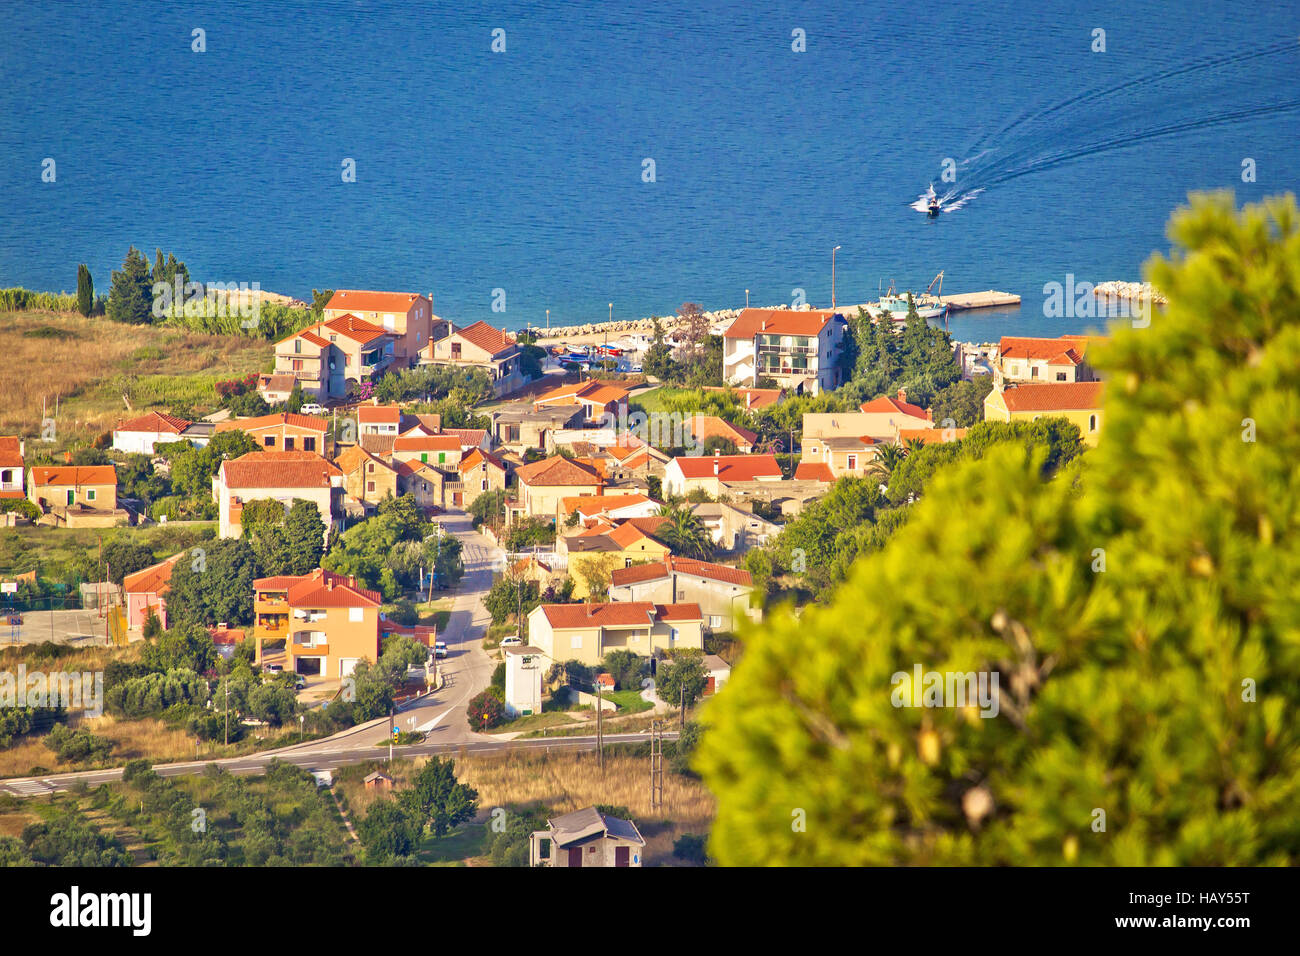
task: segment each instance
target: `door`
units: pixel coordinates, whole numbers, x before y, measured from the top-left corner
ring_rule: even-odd
[[[570,867],[582,867],[582,847],[568,848],[568,861],[567,865]]]
[[[617,846],[615,849],[615,867],[630,867],[630,847],[626,846]]]
[[[69,507],[74,504],[75,496],[74,490],[68,490],[66,493],[66,503]]]

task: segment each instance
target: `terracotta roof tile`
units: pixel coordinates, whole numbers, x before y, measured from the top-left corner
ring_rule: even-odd
[[[1014,412],[1088,410],[1100,408],[1104,383],[1097,381],[1073,383],[1029,383],[1007,386],[1002,394],[1008,410]]]
[[[102,466],[41,466],[32,468],[33,481],[36,486],[65,486],[116,485],[116,473],[112,464]]]
[[[733,321],[724,334],[724,338],[739,339],[751,339],[757,334],[806,336],[817,337],[836,313],[829,310],[791,310],[747,308]]]
[[[388,312],[405,315],[417,301],[425,297],[415,293],[411,293],[359,290],[337,290],[324,308],[331,311],[345,310],[363,312]]]
[[[533,486],[580,486],[599,485],[602,480],[599,474],[588,466],[566,459],[561,456],[556,456],[521,467],[516,470],[516,476],[521,483]]]
[[[507,334],[483,321],[479,321],[467,327],[454,330],[453,335],[457,335],[479,348],[493,356],[505,351],[515,345],[515,340]]]
[[[611,586],[643,582],[667,577],[670,571],[741,586],[752,586],[752,575],[747,571],[721,564],[674,556],[670,556],[663,560],[614,570],[611,574]]]
[[[717,477],[723,482],[736,482],[757,480],[761,478],[782,478],[782,472],[773,454],[758,454],[725,456],[682,456],[674,459],[686,479],[714,477],[715,464],[718,469]]]
[[[331,478],[343,474],[338,468],[320,456],[309,452],[281,452],[266,451],[251,453],[222,463],[221,470],[226,488],[328,488],[331,484]]]
[[[194,423],[190,420],[157,412],[149,412],[142,416],[132,419],[118,422],[116,430],[123,432],[164,432],[178,435]]]
[[[648,626],[653,620],[666,621],[702,621],[699,605],[694,603],[682,604],[658,605],[648,602],[618,602],[614,603],[572,604],[544,604],[539,606],[552,627],[558,629],[580,629],[596,627],[625,627]]]
[[[187,553],[183,551],[156,564],[125,576],[123,583],[123,590],[128,593],[151,593],[158,594],[165,593],[169,588],[170,577],[177,561]]]
[[[216,432],[235,430],[254,431],[272,427],[289,426],[323,433],[328,430],[329,422],[328,418],[291,413],[276,413],[262,416],[229,420],[217,423]]]
[[[0,436],[0,467],[22,467],[24,463],[22,452],[22,443],[19,436]]]

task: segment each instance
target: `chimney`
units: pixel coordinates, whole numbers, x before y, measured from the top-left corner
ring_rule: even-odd
[[[594,603],[588,603],[586,606],[586,615],[588,619],[592,619],[595,615],[595,607]]]
[[[746,410],[749,410],[752,404],[753,398],[753,393],[747,390],[745,394],[745,404]]]
[[[720,463],[718,459],[715,454],[715,458],[713,464],[713,475],[716,477],[720,474]]]
[[[71,451],[64,451],[64,458],[65,464],[72,464],[72,456]]]

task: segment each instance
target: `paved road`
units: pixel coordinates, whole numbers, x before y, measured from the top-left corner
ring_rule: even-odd
[[[441,690],[401,707],[396,720],[400,728],[427,732],[425,743],[394,749],[407,756],[459,751],[484,752],[512,749],[594,749],[595,736],[549,738],[508,741],[472,732],[467,723],[467,701],[488,686],[495,662],[480,646],[489,617],[482,602],[502,553],[488,539],[474,531],[467,515],[451,512],[441,518],[444,528],[460,537],[466,573],[456,593],[449,622],[439,638],[448,644],[449,657],[442,662],[445,682]],[[280,759],[310,770],[325,770],[387,756],[387,748],[378,746],[389,738],[389,719],[383,718],[319,740],[235,758],[156,765],[153,769],[163,777],[199,773],[212,762],[235,774],[260,774],[272,759]],[[92,786],[121,778],[121,768],[0,780],[0,791],[28,797],[65,790],[83,781]],[[605,735],[610,743],[649,740],[648,734]]]

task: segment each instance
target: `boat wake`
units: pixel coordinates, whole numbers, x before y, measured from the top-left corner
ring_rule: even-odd
[[[1271,90],[1271,100],[1251,105],[1240,104],[1240,83],[1232,87],[1229,71],[1272,58],[1300,59],[1300,46],[1294,38],[1244,50],[1213,54],[1073,95],[1054,104],[1016,116],[997,129],[986,133],[962,151],[966,158],[957,163],[962,184],[939,197],[932,187],[908,206],[933,216],[959,209],[987,189],[1070,163],[1157,140],[1272,116],[1300,114],[1300,88],[1294,85],[1295,70],[1280,74],[1276,83],[1257,81],[1257,88]],[[1193,103],[1186,95],[1187,77],[1212,71],[1224,85],[1216,90],[1213,80],[1202,85]]]

